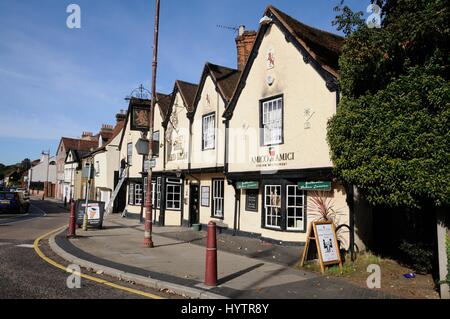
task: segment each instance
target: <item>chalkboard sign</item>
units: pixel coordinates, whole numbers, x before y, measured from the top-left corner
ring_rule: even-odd
[[[245,208],[246,206],[246,211],[257,212],[258,212],[258,205],[259,191],[257,190],[248,190],[250,189],[246,190],[246,201]]]
[[[104,212],[105,210],[105,202],[93,201],[88,201],[88,211],[87,209],[88,216],[88,226],[95,228],[102,228]],[[78,200],[76,203],[76,222],[79,226],[83,225],[83,221],[84,215],[86,211],[86,200]]]

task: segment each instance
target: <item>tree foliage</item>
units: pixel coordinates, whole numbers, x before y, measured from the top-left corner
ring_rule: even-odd
[[[449,52],[447,44],[450,31],[450,17],[447,1],[441,0],[387,0],[378,2],[383,8],[382,29],[371,29],[358,22],[348,10],[334,22],[342,29],[346,27],[348,32],[340,61],[341,77],[340,82],[342,97],[337,113],[329,122],[328,138],[337,176],[345,182],[358,186],[372,204],[421,208],[426,202],[438,206],[450,204],[450,86],[448,81],[449,69]]]

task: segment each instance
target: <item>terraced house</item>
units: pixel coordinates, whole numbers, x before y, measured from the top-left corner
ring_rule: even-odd
[[[305,242],[309,222],[322,218],[318,202],[326,203],[329,215],[339,225],[349,225],[349,209],[345,188],[334,180],[327,138],[327,121],[335,114],[339,100],[338,79],[338,60],[343,38],[305,25],[270,5],[266,10],[249,57],[224,116],[228,130],[227,138],[226,175],[236,191],[235,204],[235,230],[247,234],[284,242]],[[343,248],[349,244],[348,228],[339,230],[339,239]]]
[[[147,100],[133,98],[127,113],[119,144],[119,154],[121,170],[120,174],[125,181],[119,193],[119,198],[124,198],[125,204],[123,209],[124,215],[130,218],[143,220],[147,180],[146,173],[149,165],[148,156],[140,155],[135,147],[139,139],[143,137],[142,133],[131,129],[131,112],[133,103],[137,103],[150,109],[151,101]],[[164,170],[164,165],[163,156],[159,150],[165,145],[161,141],[161,137],[164,130],[162,125],[170,100],[170,95],[167,95],[158,93],[158,100],[155,106],[153,145],[154,155],[154,159],[156,162],[155,175]],[[156,191],[152,196],[154,209],[157,207],[156,202]],[[159,214],[155,211],[153,215],[158,222]],[[156,183],[153,188],[156,189]]]
[[[159,95],[155,117],[155,160],[152,201],[154,221],[167,226],[182,226],[205,225],[212,219],[222,229],[249,236],[256,236],[270,240],[296,244],[305,242],[309,223],[322,217],[318,203],[326,203],[328,215],[338,226],[338,236],[343,248],[349,245],[350,210],[354,212],[357,219],[358,247],[364,248],[364,236],[368,231],[358,216],[359,208],[369,210],[351,189],[347,189],[335,180],[326,137],[328,120],[336,113],[339,97],[338,81],[339,77],[338,61],[343,39],[336,35],[307,26],[270,5],[263,14],[258,32],[247,31],[241,26],[237,39],[237,69],[206,63],[198,85],[176,80],[171,96]],[[140,136],[126,125],[121,141],[121,155],[131,166],[128,172],[127,215],[142,218],[145,193],[145,177],[142,173],[144,158],[136,154],[135,145]]]

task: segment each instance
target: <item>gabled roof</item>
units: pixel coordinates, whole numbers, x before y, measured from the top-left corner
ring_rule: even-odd
[[[180,80],[176,80],[175,82],[173,91],[171,95],[171,98],[167,112],[163,118],[163,127],[167,128],[168,123],[173,110],[173,106],[178,92],[182,98],[188,114],[193,111],[193,105],[195,97],[198,87],[198,85]]]
[[[209,74],[212,79],[226,106],[232,97],[241,75],[241,71],[234,69],[206,62],[202,75],[200,83],[197,90],[193,106],[193,110],[191,111],[189,116],[192,118],[194,117],[203,89],[206,80]]]
[[[89,151],[85,151],[73,149],[69,149],[66,156],[65,161],[66,163],[69,156],[71,152],[72,153],[74,157],[74,160],[71,162],[69,163],[76,163],[76,162],[80,163],[81,159],[83,158],[91,152]]]
[[[62,137],[60,143],[58,147],[58,154],[60,149],[61,144],[63,144],[65,148],[65,149],[67,153],[69,149],[85,151],[89,151],[98,147],[98,140],[93,140],[95,141],[77,139]]]
[[[114,139],[121,133],[123,128],[124,128],[125,122],[126,121],[122,121],[118,123],[117,124],[112,132],[111,138],[110,138],[106,144],[101,147],[100,147],[93,151],[83,156],[85,157],[89,157],[98,153],[106,151],[106,147],[111,144]]]
[[[161,116],[164,119],[168,111],[170,105],[171,99],[171,95],[167,95],[159,93],[157,95],[157,101],[159,108]]]
[[[340,36],[306,25],[293,18],[280,10],[270,5],[266,10],[265,15],[270,16],[272,13],[305,48],[312,57],[325,69],[331,73],[336,77],[338,77],[338,71],[339,67],[338,62],[344,39]]]
[[[179,80],[175,81],[175,86],[179,88],[178,89],[183,99],[188,111],[189,112],[193,110],[193,107],[195,96],[199,85]]]
[[[337,35],[311,27],[300,22],[278,9],[271,5],[265,10],[264,15],[272,19],[271,24],[264,24],[260,26],[258,33],[249,58],[232,95],[228,106],[223,115],[227,119],[231,119],[238,99],[244,87],[248,75],[258,54],[259,48],[269,27],[272,23],[277,25],[284,34],[287,41],[291,42],[301,53],[305,62],[310,64],[319,74],[325,80],[327,88],[332,92],[338,91],[338,86],[337,81],[339,77],[338,61],[344,39]]]

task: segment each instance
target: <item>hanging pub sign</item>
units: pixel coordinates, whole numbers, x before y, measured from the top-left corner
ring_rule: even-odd
[[[151,104],[151,100],[147,100],[132,98],[130,101],[130,107],[131,111],[130,118],[130,126],[132,131],[141,131],[145,132],[149,131],[150,124],[149,124]]]
[[[332,187],[332,183],[330,182],[324,181],[321,181],[317,182],[300,182],[299,181],[298,186],[300,190],[308,190],[315,191],[313,190],[320,191],[331,191]]]
[[[333,222],[325,222],[312,222],[308,232],[306,243],[303,253],[300,265],[302,268],[308,256],[308,252],[310,248],[310,242],[315,241],[321,269],[322,273],[326,272],[325,271],[325,266],[333,265],[338,264],[342,274],[342,262],[339,249],[335,227]]]

